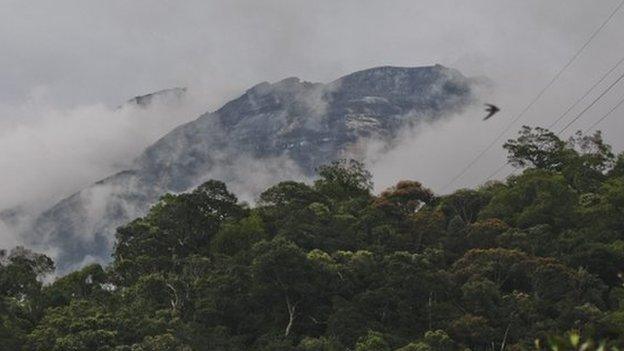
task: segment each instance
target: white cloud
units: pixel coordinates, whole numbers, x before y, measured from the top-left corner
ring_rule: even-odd
[[[0,136],[0,149],[3,155],[0,159],[1,178],[0,185],[0,209],[22,206],[41,208],[105,176],[123,169],[146,147],[178,124],[195,118],[200,110],[190,97],[183,97],[179,100],[170,97],[156,99],[146,109],[135,105],[125,105],[120,108],[110,108],[102,104],[84,105],[66,109],[60,109],[39,100],[32,100],[12,112],[22,115],[18,121],[14,120]]]
[[[237,0],[233,1],[147,1],[99,0],[25,1],[6,0],[0,13],[0,78],[0,209],[20,204],[42,207],[122,168],[145,147],[174,126],[215,108],[259,81],[277,81],[291,75],[305,80],[327,82],[352,71],[382,65],[414,66],[438,63],[453,67],[470,76],[486,76],[494,82],[494,89],[482,98],[501,106],[501,114],[484,124],[478,109],[417,131],[417,137],[407,139],[372,165],[378,185],[388,185],[400,178],[416,178],[437,190],[480,152],[539,91],[616,5],[617,1],[591,2],[583,0],[474,0],[322,1]],[[548,125],[624,53],[624,13],[619,13],[581,57],[504,139],[511,137],[521,124]],[[174,86],[187,86],[198,95],[178,107],[162,104],[149,110],[114,109],[119,103],[132,96]],[[457,182],[456,186],[477,185],[505,159],[500,147],[494,148]],[[617,151],[623,148],[624,122],[616,115],[602,125],[607,140],[614,143]],[[621,87],[577,124],[583,128],[609,108],[622,93]],[[5,242],[9,236],[0,231],[0,242]]]

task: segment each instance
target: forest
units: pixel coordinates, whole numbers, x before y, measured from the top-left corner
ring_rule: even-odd
[[[566,141],[544,128],[523,127],[516,138],[505,143],[509,164],[517,170],[504,181],[489,181],[474,189],[463,189],[439,196],[417,181],[407,179],[375,195],[370,174],[361,162],[343,159],[321,167],[313,184],[286,181],[265,189],[253,206],[239,201],[221,181],[210,180],[187,193],[164,195],[148,214],[117,229],[111,264],[93,264],[53,280],[43,279],[54,273],[54,262],[46,256],[21,247],[0,251],[0,349],[38,351],[258,350],[335,351],[571,350],[611,350],[624,344],[624,153],[614,153],[599,132],[589,135],[578,133]]]

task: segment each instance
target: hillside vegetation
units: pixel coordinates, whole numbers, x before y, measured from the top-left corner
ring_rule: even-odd
[[[373,194],[370,174],[356,161],[336,162],[320,168],[315,183],[282,182],[262,192],[256,206],[241,204],[222,182],[210,180],[187,194],[167,195],[145,216],[118,228],[112,264],[108,266],[90,265],[43,286],[39,278],[53,271],[53,263],[49,258],[18,247],[0,256],[0,350],[68,351],[73,350],[291,350],[424,351],[536,349],[559,343],[558,350],[581,347],[577,334],[615,346],[624,345],[624,154],[616,156],[598,133],[563,141],[546,129],[524,127],[517,138],[505,143],[510,163],[523,171],[502,182],[490,182],[478,188],[461,190],[439,197],[417,181],[402,181],[378,195]]]

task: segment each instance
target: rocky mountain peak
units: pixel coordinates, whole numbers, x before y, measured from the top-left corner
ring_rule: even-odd
[[[116,227],[146,212],[164,192],[184,192],[211,178],[222,180],[237,193],[253,197],[259,191],[282,179],[312,176],[317,167],[339,158],[360,157],[356,147],[362,141],[373,139],[390,145],[401,130],[408,128],[424,119],[433,120],[450,117],[474,101],[473,81],[452,69],[437,65],[424,67],[377,67],[352,73],[329,83],[311,83],[292,76],[274,83],[262,82],[214,112],[206,112],[194,121],[179,126],[150,146],[139,156],[131,169],[109,177],[63,200],[39,217],[29,237],[33,243],[43,243],[43,248],[59,252],[56,260],[63,271],[84,263],[85,257],[104,262],[108,261]],[[157,94],[182,95],[185,90],[177,88],[134,98],[136,104],[148,104]]]
[[[182,98],[187,92],[187,88],[183,87],[175,87],[173,88],[165,89],[151,93],[143,95],[137,96],[127,101],[123,106],[131,105],[135,105],[141,107],[146,107],[152,103],[156,99],[171,99],[178,100]]]

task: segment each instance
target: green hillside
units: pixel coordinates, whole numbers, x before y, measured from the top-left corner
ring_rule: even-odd
[[[441,197],[415,181],[402,181],[378,195],[372,193],[371,175],[356,161],[337,162],[320,168],[315,183],[282,182],[264,191],[255,206],[241,204],[222,182],[208,181],[188,194],[166,195],[148,214],[118,229],[113,263],[108,268],[93,264],[44,286],[38,279],[54,270],[51,259],[18,247],[0,254],[0,349],[49,351],[90,350],[325,350],[390,351],[513,350],[558,347],[558,351],[577,347],[577,332],[586,340],[599,340],[613,346],[624,346],[624,154],[615,155],[598,133],[563,141],[546,129],[524,127],[517,138],[506,143],[509,162],[522,171],[503,182],[489,182],[476,189],[464,189]]]

